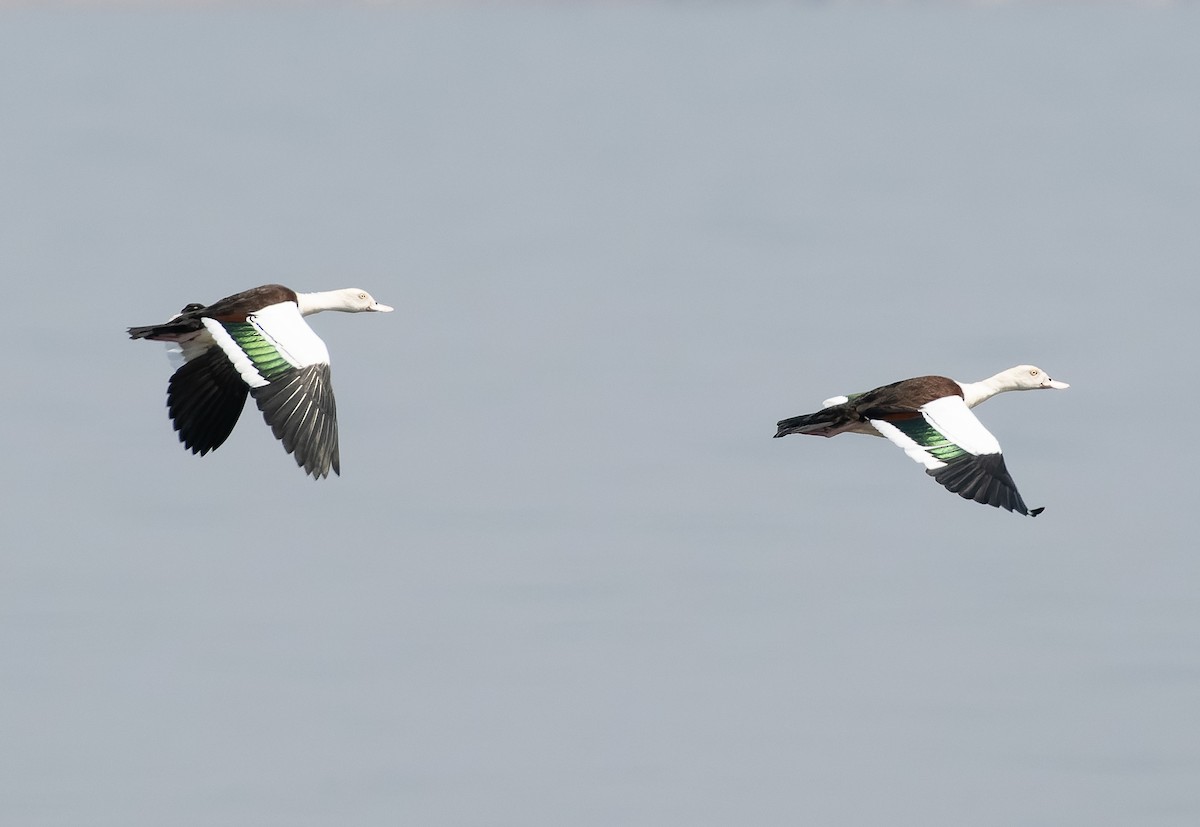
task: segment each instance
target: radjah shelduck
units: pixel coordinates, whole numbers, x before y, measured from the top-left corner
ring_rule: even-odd
[[[201,456],[223,445],[241,414],[247,395],[253,396],[269,427],[304,471],[317,479],[340,473],[336,408],[330,380],[330,358],[325,344],[306,323],[303,317],[323,311],[360,312],[389,312],[394,308],[378,303],[368,292],[355,288],[301,294],[283,285],[271,284],[238,293],[206,306],[194,302],[163,324],[128,328],[130,339],[147,339],[172,343],[172,354],[183,361],[168,381],[168,412],[183,445]]]
[[[866,392],[826,399],[820,411],[779,421],[775,438],[798,433],[829,437],[846,432],[883,436],[904,450],[908,456],[924,466],[927,473],[947,489],[966,499],[1036,517],[1044,508],[1027,509],[1005,465],[998,441],[970,410],[995,395],[1006,391],[1068,388],[1067,383],[1051,379],[1042,369],[1031,365],[1019,365],[978,382],[964,383],[942,376],[922,376],[885,385]]]

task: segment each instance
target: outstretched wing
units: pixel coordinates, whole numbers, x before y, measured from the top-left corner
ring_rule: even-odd
[[[966,499],[1023,514],[1037,515],[1042,509],[1028,510],[1006,467],[998,441],[978,420],[960,396],[948,396],[931,401],[914,411],[881,411],[868,419],[880,433],[905,451],[908,456],[924,466],[928,474],[944,487]]]
[[[330,381],[330,368],[326,363],[288,370],[268,384],[250,391],[277,439],[281,440],[286,451],[293,454],[298,465],[315,478],[327,477],[331,469],[340,476],[340,463],[335,402]]]
[[[223,444],[231,433],[244,407],[248,391],[248,387],[220,347],[211,346],[192,353],[191,357],[174,372],[169,381],[167,401],[170,417],[182,443],[194,453],[203,455]]]
[[[244,321],[220,321],[205,316],[203,324],[249,389],[271,430],[301,467],[315,478],[327,477],[330,471],[340,474],[336,410],[330,379],[329,356],[326,346],[305,322],[295,302],[285,301],[267,307],[246,317]]]

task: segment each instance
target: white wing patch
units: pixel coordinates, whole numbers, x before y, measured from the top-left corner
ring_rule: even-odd
[[[330,358],[326,345],[304,320],[295,302],[281,302],[251,314],[247,318],[266,339],[272,343],[283,357],[295,367],[302,368],[317,364],[329,364]]]
[[[869,420],[874,427],[885,437],[904,450],[910,458],[931,470],[945,467],[946,463],[939,460],[891,423],[883,420]]]
[[[184,364],[201,355],[216,344],[212,336],[205,330],[201,330],[180,338],[176,341],[167,342],[167,352],[172,368],[177,370]]]
[[[827,399],[822,402],[822,407],[826,408],[842,404],[849,401],[847,396],[841,395],[842,396],[837,396]]]
[[[981,423],[966,404],[963,398],[956,395],[933,400],[920,408],[926,420],[948,439],[966,451],[977,456],[987,454],[1001,454],[1001,448],[997,440]]]
[[[918,409],[925,421],[936,431],[963,450],[975,456],[1001,453],[999,443],[971,412],[961,397],[956,395],[933,400]],[[930,452],[930,447],[920,445],[893,423],[879,419],[870,419],[870,423],[885,437],[904,450],[909,457],[931,471],[945,467],[947,463],[939,459]]]
[[[244,381],[252,388],[262,387],[270,383],[260,374],[244,351],[239,347],[220,322],[204,316],[201,321],[217,344],[230,360]]]
[[[243,327],[236,340],[223,323],[208,317],[202,319],[204,326],[215,342],[227,356],[245,382],[252,388],[263,387],[271,382],[255,364],[255,358],[267,373],[277,379],[280,360],[296,369],[329,363],[329,353],[324,343],[305,322],[295,302],[280,302],[248,315],[246,321],[258,336],[247,336]],[[239,343],[239,340],[247,343],[254,355],[254,360]],[[279,358],[265,356],[273,350]]]

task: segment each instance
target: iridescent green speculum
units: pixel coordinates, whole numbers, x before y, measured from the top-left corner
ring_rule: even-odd
[[[223,325],[238,346],[244,351],[260,374],[268,381],[272,381],[294,367],[283,358],[275,347],[265,340],[258,330],[250,322],[228,322]]]
[[[948,440],[931,426],[925,419],[919,417],[906,420],[896,421],[892,423],[919,445],[927,449],[932,456],[943,462],[948,462],[967,453],[964,449]]]

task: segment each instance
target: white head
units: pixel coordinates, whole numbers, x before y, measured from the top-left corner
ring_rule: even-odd
[[[379,303],[366,291],[356,288],[348,288],[338,290],[297,294],[299,308],[302,315],[306,315],[327,310],[346,312],[390,312],[394,308]]]
[[[1053,388],[1058,389],[1064,389],[1069,387],[1068,383],[1051,379],[1045,372],[1036,366],[1028,365],[1020,365],[997,374],[993,379],[998,381],[1002,386],[1002,390],[1024,390]]]

